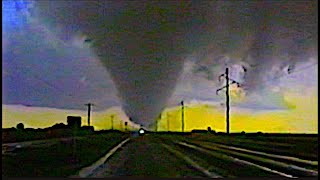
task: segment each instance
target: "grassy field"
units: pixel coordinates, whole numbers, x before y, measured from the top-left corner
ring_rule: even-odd
[[[58,138],[72,137],[73,135],[80,136],[85,136],[89,135],[94,134],[93,132],[80,130],[76,131],[74,131],[71,129],[56,129],[55,128],[54,133],[49,133],[49,130],[43,130],[39,131],[31,130],[19,130],[3,131],[2,134],[2,142],[5,143],[11,143],[29,141],[40,140],[44,140]]]
[[[2,155],[2,177],[45,177],[65,177],[76,174],[81,168],[89,165],[96,161],[100,158],[112,148],[126,138],[128,135],[121,133],[110,133],[108,134],[90,135],[85,138],[65,141],[59,141],[56,143],[48,145],[45,144],[41,146],[31,146],[22,148],[17,152],[11,155]]]
[[[187,139],[197,140],[202,141],[218,143],[249,149],[264,152],[276,154],[296,157],[308,160],[318,160],[318,136],[301,136],[291,135],[285,136],[275,136],[271,135],[265,136],[256,136],[258,137],[250,136],[224,136],[204,135],[195,135],[188,138]]]
[[[303,159],[318,161],[318,136],[311,136],[295,135],[281,136],[269,134],[270,135],[262,135],[258,136],[246,135],[228,136],[224,135],[202,134],[176,135],[174,134],[158,134],[157,136],[172,140],[179,141],[199,141],[210,142],[227,145],[253,150],[280,155],[291,156]]]
[[[207,134],[190,134],[186,135],[174,134],[158,134],[154,133],[146,136],[138,137],[132,139],[127,146],[123,147],[121,152],[116,152],[110,160],[109,165],[111,172],[104,174],[108,176],[138,176],[145,173],[147,176],[158,177],[200,176],[202,174],[188,168],[183,160],[170,155],[166,149],[161,146],[161,144],[170,144],[180,151],[190,155],[194,158],[198,158],[198,162],[208,169],[213,168],[212,172],[219,172],[221,176],[228,177],[247,176],[251,175],[262,176],[270,176],[271,174],[259,171],[255,168],[233,164],[230,160],[218,157],[222,154],[229,154],[227,150],[218,151],[214,154],[208,155],[186,148],[173,144],[174,141],[199,142],[207,142],[228,145],[257,151],[296,157],[304,159],[318,161],[318,137],[314,136],[299,136],[291,135],[286,137],[282,136],[263,135],[257,136],[243,135],[231,136]],[[41,176],[62,177],[66,177],[77,174],[80,169],[89,165],[96,161],[109,151],[113,147],[130,135],[118,132],[91,135],[74,140],[56,140],[52,143],[45,143],[37,146],[33,145],[24,147],[12,154],[2,156],[2,176],[7,177],[37,177]],[[233,167],[231,170],[227,167]]]
[[[231,150],[227,147],[235,147],[273,154],[296,157],[302,159],[316,161],[318,161],[318,137],[315,135],[298,135],[294,134],[286,135],[261,135],[257,136],[251,135],[230,135],[232,136],[194,133],[196,134],[186,135],[160,134],[156,135],[164,142],[185,142],[190,143],[196,147],[204,147],[208,149],[213,149],[210,155],[182,146],[180,147],[180,151],[193,154],[193,158],[199,158],[199,162],[203,159],[207,160],[208,166],[212,165],[214,171],[217,172],[226,177],[239,176],[270,176],[270,175],[261,173],[254,168],[242,166],[238,167],[234,164],[232,164],[230,160],[223,158],[223,155],[230,156],[258,164],[278,170],[281,172],[287,172],[290,174],[298,177],[303,176],[313,176],[311,172],[301,171],[297,171],[282,163],[294,165],[316,171],[318,170],[318,166],[314,164],[312,165],[290,160],[278,159],[275,157],[257,156],[252,154],[244,153],[238,150],[237,151]],[[233,168],[236,171],[232,171]]]
[[[168,139],[185,140],[185,141],[192,140],[210,142],[228,145],[258,151],[275,154],[282,155],[291,156],[303,159],[317,161],[318,159],[318,145],[319,139],[316,135],[312,136],[308,135],[301,135],[289,134],[285,136],[273,135],[272,134],[255,136],[251,135],[246,135],[228,136],[224,135],[202,134],[192,134],[187,136],[175,135],[174,136],[168,135],[162,135],[170,138]]]
[[[224,153],[216,152],[212,152],[209,154],[192,149],[177,145],[175,145],[180,151],[186,154],[187,154],[208,170],[211,171],[215,172],[222,176],[227,178],[242,177],[281,177],[271,173],[270,173],[249,165],[236,163],[229,159],[224,156]]]

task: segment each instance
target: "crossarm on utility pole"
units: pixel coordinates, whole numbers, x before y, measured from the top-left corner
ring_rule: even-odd
[[[216,94],[218,95],[218,92],[227,87],[225,86],[223,86],[223,87],[216,90]]]
[[[219,82],[221,82],[221,77],[225,76],[225,74],[221,74],[219,77]]]
[[[226,85],[221,88],[220,88],[216,90],[216,94],[218,95],[218,92],[224,89],[225,87],[226,89],[226,93],[225,91],[226,95],[226,133],[229,134],[230,125],[229,122],[229,112],[230,110],[229,97],[230,99],[229,94],[229,86],[233,84],[237,84],[238,87],[240,87],[240,83],[233,79],[229,78],[229,70],[227,67],[225,73],[219,76],[219,82],[221,82],[221,77],[225,77],[226,81]],[[231,81],[231,83],[228,82]]]
[[[228,87],[229,86],[233,84],[237,84],[238,87],[241,85],[237,82],[236,81],[232,81],[232,82],[228,84]],[[218,92],[225,88],[227,88],[227,85],[225,86],[223,86],[223,87],[216,90],[216,94],[218,95]]]
[[[227,134],[229,134],[229,113],[230,109],[229,100],[229,81],[228,72],[228,68],[226,68],[226,73],[225,71],[226,77],[226,123],[227,127],[226,128]]]

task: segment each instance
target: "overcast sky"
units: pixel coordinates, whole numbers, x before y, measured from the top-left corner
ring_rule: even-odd
[[[139,39],[139,34],[122,34],[118,43],[113,43],[116,33],[110,30],[111,44],[96,39],[102,17],[109,28],[114,23],[116,28],[132,28],[132,33],[141,28],[157,28],[163,28],[158,19],[151,21],[140,14],[131,19],[126,13],[142,9],[139,5],[131,8],[130,3],[110,1],[103,2],[97,12],[103,9],[108,10],[108,18],[100,14],[97,21],[89,18],[94,15],[94,9],[99,7],[85,1],[78,3],[74,1],[70,2],[56,1],[49,8],[48,1],[38,4],[21,1],[3,1],[3,17],[2,52],[3,104],[18,104],[35,106],[85,110],[84,104],[90,102],[96,104],[95,110],[102,110],[114,106],[123,106],[126,112],[135,116],[141,116],[144,112],[136,113],[137,109],[149,111],[156,109],[154,113],[146,117],[142,122],[151,117],[166,106],[177,106],[182,99],[188,102],[193,100],[213,103],[223,105],[225,96],[222,91],[216,96],[216,89],[224,85],[224,81],[219,82],[218,76],[224,72],[226,66],[230,68],[231,77],[240,82],[241,87],[232,87],[234,95],[231,101],[235,107],[243,107],[256,110],[285,109],[284,94],[289,91],[301,94],[317,90],[317,40],[317,15],[314,2],[275,4],[276,8],[289,8],[287,14],[273,9],[273,3],[264,3],[260,21],[253,18],[248,20],[243,17],[245,13],[253,14],[251,4],[209,3],[195,3],[190,19],[184,19],[188,24],[175,24],[171,26],[182,31],[183,36],[172,35],[165,29],[166,33],[162,36],[161,30],[156,30],[160,38],[152,47],[136,53],[136,46],[147,47],[154,36]],[[157,11],[157,7],[170,11],[170,4],[150,4],[152,12]],[[110,44],[117,48],[114,55],[107,50]],[[205,23],[196,22],[201,15],[205,16]],[[224,12],[223,8],[236,10],[234,13]],[[231,19],[237,16],[245,25]],[[173,9],[186,6],[172,4]],[[271,49],[266,45],[269,41],[274,44]],[[159,63],[146,59],[151,57],[157,59]],[[151,51],[151,55],[146,58],[144,53]],[[151,13],[150,17],[158,17],[156,13]],[[41,15],[45,16],[51,21],[45,21]],[[265,22],[265,28],[261,27],[261,21]],[[119,67],[132,69],[121,71]],[[280,18],[273,17],[272,13],[276,13]],[[134,24],[142,18],[140,25]],[[90,19],[90,25],[83,26]],[[95,42],[85,42],[92,38]],[[307,21],[302,26],[300,21]],[[166,20],[172,18],[169,14]],[[126,22],[131,25],[121,25]],[[97,52],[102,52],[102,58]],[[145,12],[149,12],[148,5]],[[223,41],[225,45],[218,45]],[[57,8],[62,6],[66,9]],[[214,8],[211,13],[210,8]]]

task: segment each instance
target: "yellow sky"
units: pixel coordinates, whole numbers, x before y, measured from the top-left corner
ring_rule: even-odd
[[[67,124],[67,116],[82,116],[82,125],[88,125],[87,120],[87,111],[66,110],[51,108],[31,107],[27,107],[19,105],[2,105],[2,112],[3,110],[2,119],[2,127],[5,128],[16,127],[17,124],[21,122],[25,125],[25,128],[44,128],[49,127],[57,123],[62,123]],[[110,129],[111,127],[111,115],[114,115],[114,121],[113,125],[114,129],[125,129],[124,122],[129,120],[119,107],[114,107],[102,112],[93,112],[91,115],[91,125],[94,125],[95,130]],[[128,123],[128,127],[134,128],[138,128],[139,126],[133,123]]]
[[[255,111],[248,109],[240,109],[235,107],[231,107],[230,124],[230,132],[255,132],[260,131],[264,132],[303,133],[318,133],[318,96],[316,91],[302,96],[296,93],[286,93],[285,98],[289,108],[288,110],[268,111]],[[82,124],[87,126],[87,114],[85,111],[65,110],[49,108],[32,107],[28,107],[13,105],[3,105],[2,124],[3,128],[15,127],[20,122],[24,123],[25,127],[42,128],[51,126],[57,123],[66,123],[66,116],[73,115],[82,116]],[[185,131],[190,131],[194,129],[206,129],[209,125],[212,130],[225,132],[225,108],[212,105],[199,104],[189,104],[185,109]],[[114,124],[114,129],[124,128],[123,122],[128,120],[127,116],[123,113],[119,107],[115,107],[102,112],[94,112],[92,115],[92,123],[96,130],[111,128],[111,122],[110,115],[115,113]],[[170,131],[181,131],[181,111],[179,107],[167,109],[163,112],[162,117],[158,124],[158,131],[167,131],[168,123],[169,119],[169,127]],[[135,127],[139,127],[137,124]]]
[[[312,92],[303,96],[295,93],[286,93],[285,98],[286,102],[288,105],[288,110],[257,111],[240,109],[231,107],[230,118],[230,132],[239,132],[243,131],[248,132],[255,132],[259,131],[266,132],[300,133],[318,133],[318,101],[317,103],[318,96],[316,92]],[[199,104],[191,106],[185,110],[185,130],[190,131],[193,129],[206,129],[209,125],[212,130],[226,132],[225,109],[223,108],[218,108],[214,106],[202,105]],[[169,129],[172,131],[181,131],[181,111],[179,107],[167,110],[164,114],[158,128],[160,130],[168,130],[168,121],[169,119]]]

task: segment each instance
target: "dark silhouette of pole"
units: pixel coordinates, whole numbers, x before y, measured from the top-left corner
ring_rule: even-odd
[[[169,128],[169,113],[167,113],[167,131],[171,130]]]
[[[219,77],[219,81],[220,81],[220,77],[224,76],[226,80],[226,85],[223,87],[218,89],[216,92],[218,94],[219,91],[225,88],[226,88],[226,133],[229,134],[230,130],[230,121],[229,123],[230,118],[229,114],[230,110],[230,103],[229,105],[230,100],[228,99],[230,99],[229,94],[229,85],[236,83],[238,87],[240,87],[239,83],[236,81],[230,78],[229,77],[229,70],[230,69],[226,68],[225,74],[220,75]],[[229,80],[233,81],[231,82],[233,83],[229,84]]]
[[[182,132],[184,132],[184,103],[185,102],[181,101],[181,113],[182,127]]]
[[[158,125],[158,121],[159,117],[156,119],[155,130],[157,132]]]
[[[128,122],[125,122],[125,131],[127,131],[127,128]]]
[[[161,113],[160,113],[156,120],[155,129],[156,133],[158,129],[158,120],[161,120]]]
[[[111,115],[111,130],[113,130],[113,121],[114,115]]]
[[[84,105],[88,106],[88,126],[90,126],[90,116],[91,106],[95,105],[91,103],[89,103]]]
[[[226,68],[226,73],[225,71],[226,77],[226,131],[228,135],[229,133],[229,113],[230,109],[229,100],[229,81],[228,68]]]

